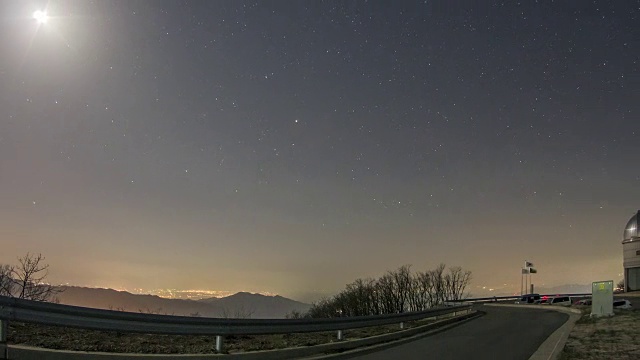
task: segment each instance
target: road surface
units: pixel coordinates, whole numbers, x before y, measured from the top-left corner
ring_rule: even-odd
[[[351,358],[362,360],[404,359],[435,359],[512,360],[527,360],[554,331],[568,320],[568,314],[550,310],[520,309],[509,307],[477,306],[479,310],[486,312],[486,315],[440,333],[380,351]]]

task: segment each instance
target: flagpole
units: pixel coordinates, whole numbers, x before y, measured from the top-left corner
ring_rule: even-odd
[[[527,279],[528,269],[528,264],[529,264],[528,260],[525,260],[524,267],[523,267],[524,285],[523,293],[526,294],[528,294],[527,287],[528,277]]]
[[[533,268],[534,264],[533,263],[528,261],[529,260],[525,260],[524,266],[522,270],[522,274],[525,276],[524,281],[525,285],[524,292],[528,293],[530,290],[532,294],[534,292],[530,289],[532,281],[531,274],[536,273],[537,273],[537,269]],[[521,292],[522,290],[522,278],[521,280]]]

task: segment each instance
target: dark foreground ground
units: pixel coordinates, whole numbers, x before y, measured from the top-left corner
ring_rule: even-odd
[[[590,307],[584,307],[584,316],[576,322],[560,357],[561,360],[605,360],[616,359],[625,360],[640,359],[640,309],[622,310],[614,310],[615,315],[611,317],[594,318],[590,317]],[[636,303],[640,304],[637,299],[629,299]]]

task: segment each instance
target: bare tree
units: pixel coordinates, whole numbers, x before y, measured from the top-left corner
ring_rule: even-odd
[[[239,306],[241,307],[235,309],[234,314],[234,318],[243,319],[248,319],[252,318],[252,317],[255,312],[256,311],[252,308],[245,308],[244,305]]]
[[[9,297],[13,296],[14,283],[12,278],[13,268],[11,265],[0,264],[0,296],[5,296]]]
[[[336,313],[337,311],[335,302],[333,298],[327,298],[325,297],[312,304],[312,306],[309,312],[310,317],[315,318],[329,318],[336,317]]]
[[[48,275],[48,271],[49,265],[44,263],[45,258],[40,254],[35,255],[28,253],[23,257],[18,259],[19,265],[11,268],[11,276],[16,298],[38,301],[50,301],[54,299],[55,295],[63,291],[45,282]]]
[[[240,319],[250,319],[256,311],[251,308],[247,308],[242,304],[231,310],[225,307],[224,306],[220,313],[220,317],[227,319],[233,318]]]
[[[154,310],[148,307],[144,309],[139,308],[138,311],[140,313],[144,314],[163,315],[170,315],[172,316],[176,314],[174,312],[168,313],[170,312],[165,311],[160,307]]]
[[[409,301],[412,291],[411,287],[412,283],[411,277],[412,278],[410,269],[411,265],[404,265],[399,268],[394,272],[391,273],[393,280],[395,289],[394,293],[395,307],[395,312],[400,313],[408,311]]]
[[[298,319],[307,318],[311,316],[307,313],[302,312],[294,309],[295,310],[293,310],[285,315],[285,318],[288,319]]]
[[[465,271],[460,267],[453,267],[449,268],[449,272],[444,276],[445,291],[445,295],[447,300],[462,300],[466,296],[465,291],[466,287],[470,284],[471,278],[471,271]]]
[[[430,271],[430,275],[432,284],[432,289],[433,293],[431,306],[436,306],[442,304],[446,299],[444,278],[445,264],[441,264],[433,270]]]
[[[413,281],[413,289],[412,293],[413,297],[414,311],[420,311],[425,310],[431,307],[434,301],[434,297],[433,284],[432,279],[429,272],[419,272],[414,276]]]
[[[465,291],[471,280],[471,272],[458,267],[447,268],[443,263],[434,269],[422,272],[412,273],[410,265],[404,265],[394,271],[388,271],[377,280],[369,279],[364,280],[358,279],[352,283],[347,285],[343,291],[330,298],[325,298],[313,304],[307,315],[313,318],[323,317],[328,318],[344,316],[378,315],[383,314],[400,313],[408,311],[419,311],[440,305],[448,300],[460,300],[466,296]]]
[[[395,313],[395,308],[394,295],[395,289],[393,277],[390,272],[388,272],[378,279],[377,284],[377,288],[376,290],[378,294],[380,303],[381,311],[382,314],[386,314]]]
[[[125,312],[127,311],[125,307],[123,306],[117,307],[113,307],[115,306],[111,305],[112,304],[108,305],[108,310],[115,311]],[[139,310],[139,312],[142,312],[140,309]]]

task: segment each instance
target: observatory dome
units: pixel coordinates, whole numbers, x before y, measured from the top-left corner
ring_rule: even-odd
[[[640,232],[638,228],[638,222],[640,218],[640,209],[628,222],[624,229],[623,242],[637,241],[640,240]]]

